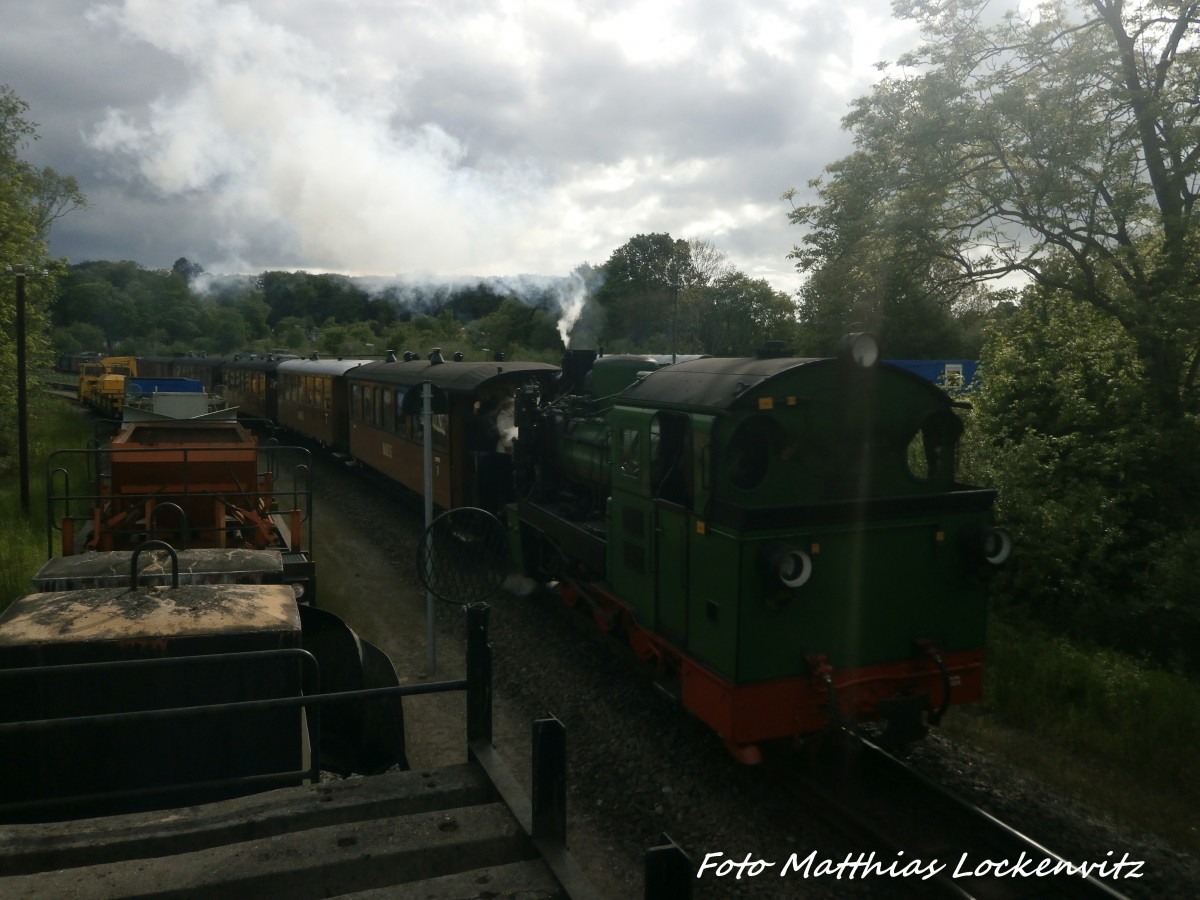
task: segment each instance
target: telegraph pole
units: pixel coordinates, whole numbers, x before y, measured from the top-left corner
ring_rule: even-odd
[[[17,403],[18,458],[21,510],[27,516],[30,506],[29,450],[26,345],[26,276],[35,272],[31,266],[6,266],[6,273],[16,277],[16,314],[15,318]]]

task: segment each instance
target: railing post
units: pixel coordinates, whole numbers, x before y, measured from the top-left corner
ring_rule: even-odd
[[[472,603],[467,606],[467,736],[469,745],[479,741],[491,744],[492,738],[492,650],[488,637],[488,625],[490,609],[486,603]]]
[[[559,845],[566,845],[566,731],[562,723],[554,717],[534,720],[532,746],[532,838],[551,841]]]
[[[644,897],[648,900],[691,900],[693,893],[694,867],[690,858],[669,836],[664,834],[667,844],[651,848],[646,852],[645,859]]]

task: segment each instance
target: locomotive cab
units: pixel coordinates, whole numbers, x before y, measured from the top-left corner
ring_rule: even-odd
[[[984,568],[1005,556],[1003,534],[991,528],[992,492],[955,481],[956,449],[962,430],[949,396],[917,375],[879,361],[878,346],[869,336],[853,336],[837,358],[798,359],[772,354],[751,358],[690,360],[643,373],[598,410],[571,419],[568,404],[547,413],[541,427],[557,436],[544,442],[543,483],[511,511],[524,526],[513,530],[523,554],[548,541],[565,561],[567,590],[586,594],[605,625],[624,629],[635,649],[669,676],[684,705],[713,727],[743,758],[754,759],[753,744],[900,713],[912,723],[923,712],[934,722],[947,705],[980,696],[985,627]],[[591,497],[592,516],[602,503],[603,530],[590,528],[561,496]],[[592,449],[589,466],[579,465],[581,434]],[[979,550],[990,538],[994,553]]]

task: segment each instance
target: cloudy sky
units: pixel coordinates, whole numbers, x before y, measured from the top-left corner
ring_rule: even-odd
[[[166,268],[183,255],[214,273],[293,269],[379,275],[564,275],[580,263],[600,264],[634,234],[656,232],[709,241],[743,271],[791,293],[800,281],[786,255],[800,237],[779,195],[804,184],[851,146],[838,124],[851,99],[868,91],[878,60],[893,59],[916,41],[912,26],[893,20],[886,0],[246,0],[0,0],[0,80],[27,102],[41,137],[24,151],[24,159],[77,177],[90,206],[55,223],[50,250],[73,261],[129,258],[149,268]]]

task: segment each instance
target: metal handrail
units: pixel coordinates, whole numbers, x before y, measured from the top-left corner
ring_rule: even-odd
[[[285,785],[307,778],[315,782],[320,778],[321,707],[328,704],[459,691],[467,692],[467,742],[492,738],[491,648],[488,639],[488,608],[485,603],[468,605],[467,678],[330,693],[320,692],[320,667],[310,652],[297,648],[239,652],[0,669],[0,680],[33,677],[39,678],[122,670],[156,669],[190,665],[217,665],[222,663],[296,659],[302,665],[302,695],[187,706],[0,723],[0,741],[18,739],[23,735],[63,732],[101,725],[120,725],[141,722],[161,722],[221,715],[236,711],[305,709],[311,757],[308,769],[237,777],[215,781],[178,782],[167,785],[23,801],[0,803],[0,818],[82,803],[132,799],[238,785]]]

